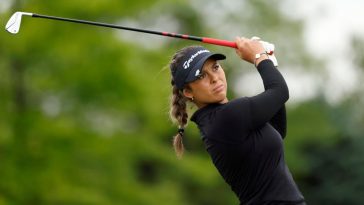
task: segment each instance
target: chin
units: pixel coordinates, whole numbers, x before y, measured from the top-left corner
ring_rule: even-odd
[[[215,103],[224,101],[226,98],[226,94],[220,94],[217,96],[215,96],[215,101],[214,99]]]

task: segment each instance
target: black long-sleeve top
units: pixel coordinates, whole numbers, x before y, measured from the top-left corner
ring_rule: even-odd
[[[283,77],[270,60],[264,60],[259,63],[257,70],[260,74],[264,84],[265,91],[253,97],[244,97],[233,100],[223,104],[210,104],[196,111],[190,119],[197,124],[207,151],[210,155],[213,162],[219,172],[240,200],[240,204],[297,204],[302,203],[304,199],[293,179],[284,161],[283,140],[286,135],[286,115],[284,103],[288,100],[289,96],[288,88]]]

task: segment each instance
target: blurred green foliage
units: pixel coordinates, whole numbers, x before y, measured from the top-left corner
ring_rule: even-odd
[[[190,123],[185,144],[188,150],[183,160],[177,160],[171,146],[171,139],[177,130],[168,119],[170,85],[168,62],[174,52],[192,42],[164,38],[161,44],[160,37],[135,33],[132,40],[122,33],[109,29],[24,17],[19,35],[11,35],[2,31],[0,35],[0,204],[115,204],[138,205],[142,204],[205,205],[238,204],[237,199],[215,170],[200,140],[196,126]],[[317,98],[289,108],[288,136],[285,141],[287,161],[309,204],[361,204],[360,197],[364,190],[363,181],[364,164],[362,158],[364,142],[362,137],[364,117],[362,107],[363,98],[358,97],[364,90],[360,88],[345,101],[335,106],[328,104],[324,98]],[[139,1],[70,1],[8,0],[12,6],[5,12],[0,14],[1,26],[5,24],[12,13],[17,10],[60,16],[113,23],[127,19],[144,22],[150,21],[139,16],[166,14],[180,28],[176,32],[207,36],[217,36],[216,31],[205,24],[200,12],[188,2],[176,0]],[[251,12],[231,14],[232,19],[243,21],[241,31],[251,32],[244,35],[263,34],[277,44],[282,45],[280,61],[289,64],[301,64],[309,69],[321,65],[302,49],[301,23],[287,19],[275,8],[264,1],[246,1],[243,8]],[[360,50],[364,48],[362,40],[355,39],[354,49]],[[363,69],[363,59],[359,54],[355,62]],[[139,42],[154,44],[154,49],[148,49]],[[227,76],[233,78],[236,70],[228,70]],[[230,97],[237,97],[242,94],[229,92]],[[282,38],[281,31],[292,34]],[[233,67],[228,61],[226,67]],[[297,53],[290,52],[294,47]]]

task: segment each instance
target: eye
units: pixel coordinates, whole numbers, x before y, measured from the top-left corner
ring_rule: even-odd
[[[205,78],[206,74],[207,73],[202,72],[204,73],[199,74],[197,77],[198,79],[202,79]]]
[[[215,71],[217,71],[220,67],[220,65],[218,64],[214,64],[213,69]]]

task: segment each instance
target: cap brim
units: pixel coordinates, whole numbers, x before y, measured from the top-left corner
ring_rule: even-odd
[[[186,77],[185,83],[189,83],[194,81],[197,80],[199,75],[195,75],[198,69],[200,74],[205,62],[209,59],[219,60],[223,60],[226,59],[226,56],[222,54],[216,53],[215,54],[211,54],[204,57],[199,60],[194,66],[189,73],[187,79]]]

